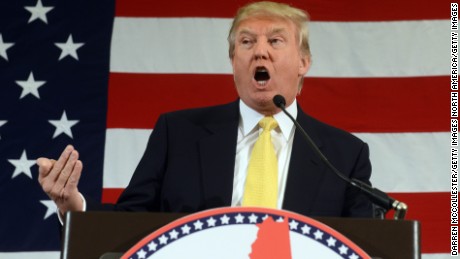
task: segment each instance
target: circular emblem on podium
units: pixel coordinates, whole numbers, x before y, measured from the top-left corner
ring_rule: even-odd
[[[340,259],[370,259],[371,257],[355,244],[343,235],[326,225],[311,218],[287,211],[271,209],[246,207],[226,207],[199,212],[176,220],[153,232],[140,241],[124,254],[122,258],[131,259],[168,259],[172,258],[229,259],[265,259],[269,258],[284,259],[290,258],[297,259],[305,258]]]

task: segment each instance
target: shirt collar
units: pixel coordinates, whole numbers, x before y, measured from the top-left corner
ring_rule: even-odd
[[[243,135],[246,136],[256,127],[258,123],[264,116],[248,106],[240,99],[239,103],[240,113],[240,119],[241,121],[240,126],[242,130]],[[273,116],[278,123],[280,129],[284,137],[288,140],[292,131],[294,124],[290,119],[285,113],[281,111]],[[295,119],[297,116],[297,105],[296,100],[289,106],[285,108]]]

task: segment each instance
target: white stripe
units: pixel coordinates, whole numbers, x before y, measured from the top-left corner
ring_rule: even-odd
[[[451,258],[450,254],[446,253],[444,254],[438,253],[440,254],[422,254],[422,259],[446,259]]]
[[[343,23],[329,22],[313,23],[311,27],[311,44],[313,59],[313,64],[309,75],[315,77],[402,77],[436,75],[448,75],[449,68],[445,61],[450,59],[447,54],[449,43],[449,32],[446,28],[448,21],[414,21],[392,22],[365,22]]]
[[[410,133],[378,134],[361,133],[355,134],[370,145],[371,161],[373,166],[372,183],[381,190],[388,192],[442,192],[449,191],[449,147],[449,133]],[[125,188],[129,181],[145,149],[151,130],[113,129],[107,129],[104,167],[104,175],[103,188]]]
[[[317,77],[399,77],[437,75],[448,75],[449,71],[448,63],[449,33],[449,20],[431,20],[429,21],[368,22],[311,22],[311,46],[313,57],[313,64],[308,76]],[[232,70],[228,56],[228,45],[226,40],[231,19],[197,18],[134,18],[116,17],[114,24],[111,51],[111,72],[153,73],[193,73],[216,74],[231,74]]]
[[[373,169],[371,180],[373,185],[386,192],[446,192],[450,190],[450,171],[449,154],[450,150],[449,146],[449,133],[386,133],[382,134],[366,133],[358,133],[357,136],[369,144],[371,161]]]
[[[214,73],[230,74],[231,70],[226,41],[226,34],[230,25],[230,19],[220,19],[188,18],[184,19],[174,18],[170,19],[154,18],[115,18],[112,38],[110,70],[114,72],[157,73]]]
[[[31,259],[56,259],[60,258],[60,252],[58,251],[50,251],[48,252],[0,252],[0,258],[11,259],[22,259],[26,258]]]
[[[103,188],[125,188],[128,184],[131,177],[145,150],[151,130],[127,129],[108,129],[106,133],[105,152],[104,164],[103,183]]]

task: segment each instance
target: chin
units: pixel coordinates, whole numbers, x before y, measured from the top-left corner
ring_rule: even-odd
[[[273,96],[268,96],[261,98],[253,99],[253,104],[254,102],[255,106],[254,108],[260,113],[267,115],[271,115],[275,113],[276,109],[276,107],[273,102]]]
[[[258,104],[259,105],[264,105],[271,104],[273,103],[272,99],[273,99],[274,94],[262,93],[264,94],[256,94],[253,99],[253,102]]]

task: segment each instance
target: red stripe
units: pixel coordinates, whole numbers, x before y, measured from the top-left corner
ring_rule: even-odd
[[[298,100],[306,112],[325,122],[351,132],[432,132],[449,131],[449,105],[450,92],[448,76],[436,77],[384,78],[306,78],[304,90]],[[140,128],[151,129],[160,113],[181,109],[225,103],[235,100],[237,96],[233,84],[232,75],[172,74],[136,74],[112,73],[110,77],[109,90],[108,128]]]
[[[405,202],[409,207],[406,219],[411,220],[418,220],[421,224],[421,230],[422,236],[421,247],[422,253],[446,253],[450,251],[450,240],[449,236],[450,226],[450,202],[449,204],[450,194],[446,192],[440,193],[390,193],[391,196],[396,199]],[[116,202],[123,189],[111,189],[105,188],[103,191],[103,197],[101,201],[111,203]],[[386,218],[392,218],[393,213],[389,212]]]
[[[442,77],[385,78],[307,78],[304,91],[298,101],[304,107],[305,111],[325,122],[351,132],[436,132],[449,131],[450,118],[448,112],[450,104],[449,76]]]
[[[421,247],[422,253],[446,253],[450,252],[450,193],[446,192],[441,192],[437,193],[391,193],[390,195],[396,199],[405,202],[408,206],[408,213],[406,219],[417,220],[421,223]],[[388,218],[392,218],[392,213],[389,213]]]
[[[102,198],[101,198],[103,203],[116,203],[119,197],[123,191],[125,189],[121,188],[104,188],[102,194]]]
[[[108,128],[144,128],[149,129],[153,128],[155,122],[161,113],[182,109],[220,104],[232,101],[237,98],[236,92],[233,87],[232,76],[204,75],[151,74],[133,74],[111,73],[109,83],[109,103],[107,124]]]
[[[422,2],[418,0],[406,0],[402,1],[398,0],[379,1],[359,0],[346,0],[340,1],[326,0],[295,0],[289,2],[294,6],[308,11],[313,21],[385,21],[408,20],[445,19],[450,19],[450,2],[444,1],[428,1]],[[131,17],[202,17],[229,18],[234,16],[238,7],[242,6],[248,2],[247,0],[228,0],[224,1],[206,0],[184,1],[161,1],[141,0],[117,0],[116,5],[116,16]]]

